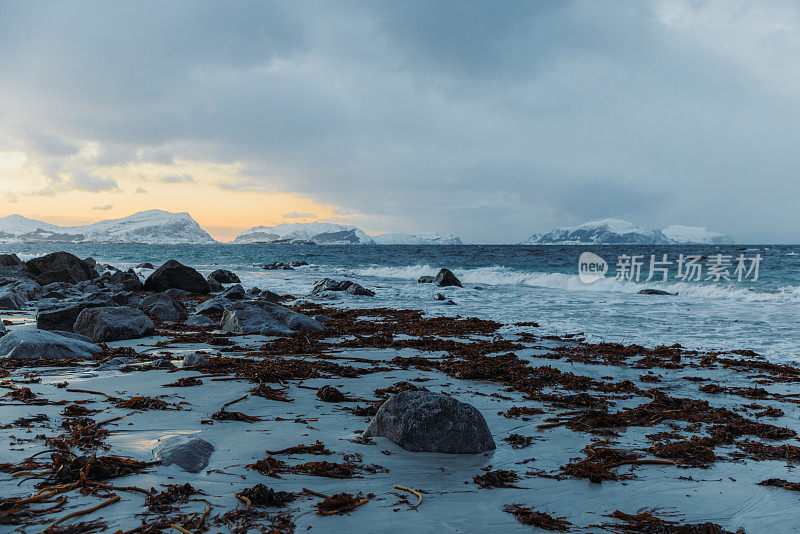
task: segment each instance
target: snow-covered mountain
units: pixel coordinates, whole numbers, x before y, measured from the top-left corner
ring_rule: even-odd
[[[678,243],[689,244],[733,244],[733,239],[728,235],[710,230],[705,227],[698,227],[678,225],[670,225],[662,230],[662,233],[669,239]]]
[[[667,244],[671,243],[660,231],[649,227],[636,225],[626,221],[615,219],[605,219],[597,221],[592,221],[573,227],[559,227],[545,234],[534,234],[522,244],[574,244],[578,245],[599,244]]]
[[[420,245],[459,245],[463,244],[459,236],[455,234],[440,234],[437,232],[426,232],[418,234],[390,233],[384,234],[373,237],[376,244],[399,245],[409,244]]]
[[[53,242],[81,243],[85,242],[104,243],[180,244],[188,243],[199,244],[209,244],[217,242],[187,213],[173,213],[160,210],[148,210],[119,219],[102,221],[82,226],[64,227],[15,215],[0,218],[0,243]]]
[[[374,244],[374,240],[356,226],[334,223],[312,222],[310,223],[286,223],[275,226],[257,226],[242,232],[231,242],[235,244],[308,242],[319,244]]]
[[[723,234],[709,230],[703,227],[692,227],[676,225],[672,225],[662,230],[635,224],[627,221],[615,219],[603,219],[596,221],[591,221],[574,227],[559,227],[545,234],[535,234],[521,244],[555,244],[566,245],[617,244],[724,244],[733,242],[731,238]]]

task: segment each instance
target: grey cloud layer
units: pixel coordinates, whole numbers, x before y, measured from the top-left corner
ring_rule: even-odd
[[[73,158],[85,140],[99,143],[98,164],[190,158],[242,164],[241,190],[291,190],[354,214],[354,222],[373,230],[458,232],[468,241],[520,241],[532,232],[609,215],[659,226],[671,223],[703,224],[732,234],[740,240],[799,241],[794,200],[798,193],[796,148],[800,77],[799,7],[789,2],[481,2],[217,2],[55,3],[3,2],[0,10],[0,99],[9,104],[0,115],[0,140],[8,148],[26,149],[52,178],[52,193],[71,187],[93,191],[115,190],[114,176],[96,176]],[[70,181],[57,178],[64,171],[74,173]]]

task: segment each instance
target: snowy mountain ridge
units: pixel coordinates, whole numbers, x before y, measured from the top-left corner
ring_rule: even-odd
[[[257,226],[241,232],[231,243],[237,244],[306,242],[320,244],[375,244],[369,236],[356,226],[336,223],[311,222],[309,223],[285,223],[274,226]]]
[[[662,245],[677,244],[722,244],[733,243],[732,239],[727,235],[704,228],[678,225],[672,225],[660,230],[622,220],[609,218],[600,220],[587,222],[577,226],[567,227],[558,227],[545,234],[534,234],[521,244],[589,245],[596,244],[658,244]]]
[[[404,245],[408,244],[421,245],[459,245],[463,244],[459,236],[453,233],[447,234],[441,234],[437,232],[424,232],[415,234],[399,233],[388,233],[375,236],[373,238],[376,244],[397,245]]]
[[[160,210],[147,210],[127,217],[78,226],[64,227],[15,215],[0,218],[0,243],[58,242],[63,243],[129,243],[152,244],[183,244],[187,243],[208,244],[217,242],[187,213],[173,213]]]

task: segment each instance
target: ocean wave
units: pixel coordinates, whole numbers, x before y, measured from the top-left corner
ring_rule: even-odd
[[[552,272],[522,271],[502,266],[473,268],[453,268],[453,273],[465,284],[475,285],[480,284],[502,286],[506,285],[538,287],[574,291],[589,291],[635,293],[645,288],[656,289],[678,294],[682,296],[706,299],[728,299],[746,301],[800,302],[800,286],[787,286],[771,289],[755,289],[735,285],[709,284],[686,282],[636,282],[607,277],[590,284],[583,283],[576,275]],[[420,276],[435,274],[439,269],[425,263],[405,266],[382,266],[376,265],[348,270],[355,275],[380,278],[411,280],[417,280]]]

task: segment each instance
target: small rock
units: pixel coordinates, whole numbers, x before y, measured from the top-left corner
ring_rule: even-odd
[[[347,294],[365,296],[373,296],[376,294],[370,290],[365,288],[357,283],[351,283],[345,290]]]
[[[208,281],[209,287],[209,291],[213,293],[215,293],[223,291],[224,289],[223,285],[219,282],[213,279]]]
[[[446,300],[446,298],[443,294],[439,293],[436,293],[434,297],[435,300],[442,301]]]
[[[208,361],[208,358],[204,353],[195,353],[186,355],[183,360],[182,367],[189,367],[205,365]]]
[[[237,284],[242,282],[237,275],[231,271],[225,270],[219,269],[221,270],[216,270],[209,274],[207,278],[208,281],[215,280],[222,284],[237,283]]]
[[[210,318],[200,314],[192,314],[185,322],[185,324],[193,326],[203,326],[201,327],[210,326],[216,326],[217,322]]]
[[[29,301],[37,299],[42,295],[42,288],[37,282],[27,279],[22,279],[0,287],[0,309],[17,310],[24,308]]]
[[[162,442],[157,448],[155,452],[155,457],[163,462],[166,466],[174,464],[191,473],[197,473],[208,466],[209,460],[215,449],[212,444],[202,439],[192,439],[188,441],[183,441],[179,438],[170,438]]]
[[[434,276],[426,275],[419,277],[418,282],[419,283],[433,283],[435,278]]]
[[[136,264],[136,268],[145,269],[155,269],[154,265],[153,264],[148,262],[144,262],[137,265]]]
[[[210,315],[219,315],[224,313],[225,309],[233,303],[226,298],[219,296],[207,300],[197,306],[195,310],[195,314]]]
[[[348,280],[338,282],[329,278],[325,278],[315,283],[312,292],[314,294],[329,291],[344,291],[349,294],[355,295],[374,296],[374,292],[365,288],[359,284]]]
[[[638,290],[638,294],[649,295],[664,295],[675,296],[679,293],[673,293],[661,290],[655,289],[643,289],[639,291]]]
[[[160,369],[171,369],[176,367],[170,358],[160,358],[159,359],[153,360],[150,364],[152,367]]]
[[[436,276],[433,281],[434,284],[441,287],[454,286],[463,287],[461,283],[455,275],[449,270],[442,268]]]
[[[125,307],[101,307],[84,309],[78,316],[73,328],[74,332],[84,335],[99,342],[133,339],[149,336],[155,332],[155,327],[153,323],[146,315],[136,308],[124,306]]]
[[[220,296],[220,298],[226,298],[230,300],[241,300],[246,299],[248,295],[240,284],[235,285],[230,287],[223,292]]]
[[[97,369],[100,370],[107,370],[118,369],[124,366],[132,364],[137,362],[137,360],[133,358],[125,357],[114,357],[98,366]]]
[[[151,318],[168,321],[180,321],[186,319],[189,314],[187,309],[182,303],[163,293],[158,293],[144,298],[138,308]]]
[[[271,291],[267,290],[260,291],[259,299],[262,300],[275,303],[279,302],[285,298]],[[293,298],[290,295],[289,298]]]
[[[433,452],[457,454],[475,454],[495,449],[494,441],[483,416],[475,407],[444,395],[420,391],[403,391],[389,398],[380,408],[363,434],[364,437],[380,436],[386,437],[404,449],[415,452]]]
[[[162,293],[170,297],[175,299],[190,296],[191,293],[182,289],[174,288],[170,288]]]

